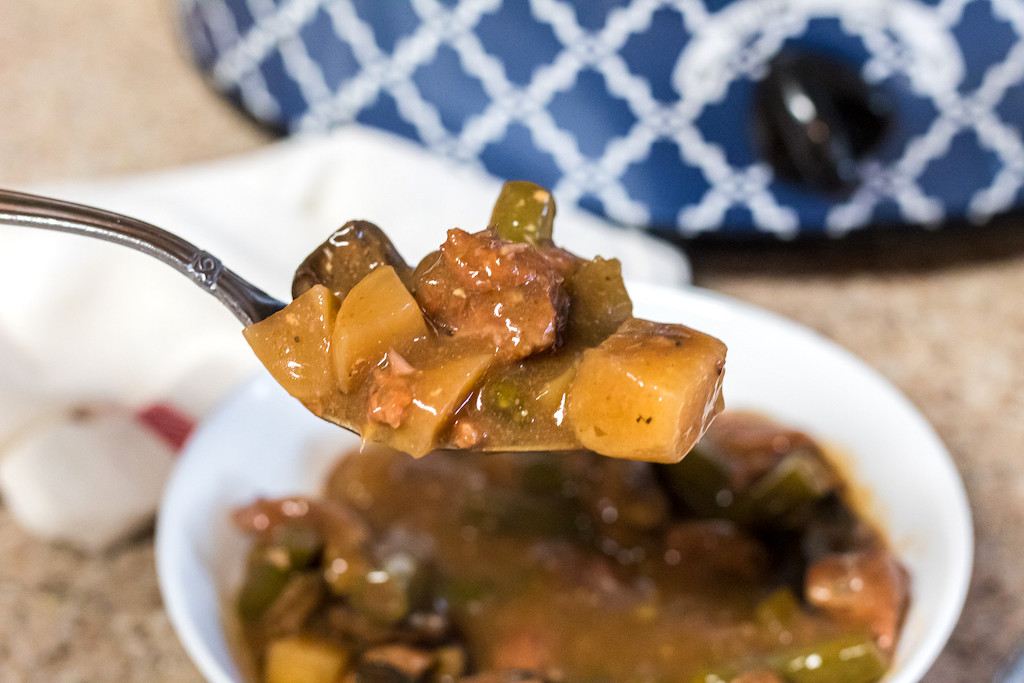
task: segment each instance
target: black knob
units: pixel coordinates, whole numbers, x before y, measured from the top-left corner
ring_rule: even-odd
[[[766,77],[756,86],[753,101],[753,130],[755,143],[762,158],[769,162],[779,177],[816,191],[831,194],[849,194],[860,184],[858,163],[883,140],[891,118],[891,108],[878,90],[869,86],[851,66],[822,55],[785,51],[772,60]]]

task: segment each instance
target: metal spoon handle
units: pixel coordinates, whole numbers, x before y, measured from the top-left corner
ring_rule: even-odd
[[[147,254],[173,267],[220,301],[246,326],[264,319],[284,307],[284,303],[275,299],[225,267],[219,259],[178,236],[144,221],[96,208],[40,196],[0,189],[0,223],[72,233],[116,243]]]

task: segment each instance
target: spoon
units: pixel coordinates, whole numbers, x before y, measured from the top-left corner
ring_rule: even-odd
[[[532,395],[547,395],[549,382],[560,401],[538,404],[538,427],[532,432],[508,420],[501,396],[517,390],[525,396],[528,389],[501,385],[519,366],[495,366],[496,351],[429,333],[425,319],[394,267],[374,269],[358,278],[332,314],[337,298],[320,283],[286,305],[223,266],[219,259],[183,239],[150,223],[101,209],[40,196],[0,189],[0,223],[78,234],[127,246],[170,265],[225,305],[246,328],[246,339],[274,377],[313,413],[368,440],[380,442],[419,457],[435,449],[545,451],[587,448],[606,455],[674,462],[683,457],[721,408],[720,390],[725,347],[719,340],[688,328],[634,319],[620,320],[602,345],[613,340],[619,345],[588,358],[575,348],[545,370],[546,355],[520,373],[538,379]],[[344,361],[363,362],[367,355],[349,357],[384,342],[398,346],[410,329],[409,352],[420,353],[418,372],[399,370],[393,377],[398,398],[390,398],[387,376],[360,393],[336,385],[335,346]],[[303,263],[298,272],[300,284],[312,274],[314,284],[346,270],[355,254],[349,249],[334,264]],[[464,440],[456,426],[459,408],[468,404],[467,391],[478,392],[481,406],[466,423],[477,438]],[[397,404],[398,420],[367,417],[381,385],[381,410]],[[499,398],[486,402],[482,397],[490,385],[472,389],[497,367]],[[392,316],[412,309],[421,320],[418,328],[389,323]],[[601,297],[588,309],[581,294],[580,307],[602,321],[609,303]],[[610,380],[630,397],[608,404]],[[522,188],[510,182],[502,192],[518,198]],[[550,194],[529,184],[528,197]],[[503,240],[488,229],[479,240]],[[639,411],[648,414],[646,422],[630,419]],[[652,394],[648,386],[672,388]],[[562,421],[565,410],[573,413],[572,420]],[[571,387],[556,381],[571,376]],[[379,246],[391,244],[381,232]],[[361,238],[356,246],[375,247]],[[292,313],[271,317],[287,307]],[[343,245],[328,239],[333,250]],[[634,434],[647,446],[636,446]],[[588,444],[591,430],[598,441]],[[409,394],[414,400],[400,403]]]
[[[39,228],[82,235],[119,244],[152,256],[176,269],[226,306],[244,326],[248,326],[262,320],[285,307],[285,303],[275,299],[221,264],[219,259],[176,235],[144,221],[105,210],[46,197],[0,189],[0,224]]]

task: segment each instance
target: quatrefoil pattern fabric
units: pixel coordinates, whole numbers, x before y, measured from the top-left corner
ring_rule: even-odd
[[[1024,203],[1024,1],[1007,0],[181,0],[182,22],[198,63],[214,85],[260,121],[289,133],[316,133],[354,122],[398,133],[448,157],[480,166],[498,177],[531,180],[552,188],[561,202],[572,202],[621,224],[686,235],[753,236],[842,235],[866,225],[937,224],[952,219],[982,220]],[[790,47],[824,53],[849,64],[893,103],[893,123],[879,147],[861,162],[864,181],[848,196],[826,196],[780,180],[757,153],[751,138],[751,94],[773,56]]]

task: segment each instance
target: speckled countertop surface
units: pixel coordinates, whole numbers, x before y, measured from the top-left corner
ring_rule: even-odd
[[[1024,318],[1024,227],[1020,219],[1005,219],[993,226],[928,233],[870,236],[838,244],[690,248],[698,283],[784,314],[840,342],[886,376],[920,408],[949,447],[965,481],[974,511],[977,540],[974,576],[965,612],[948,646],[926,680],[935,683],[988,680],[1024,636]],[[265,146],[271,140],[211,93],[193,72],[176,39],[171,0],[0,1],[0,186],[41,181],[93,178],[158,169],[237,154]],[[163,610],[154,571],[152,535],[147,533],[98,558],[37,542],[15,526],[0,506],[0,681],[200,681],[176,638]]]

